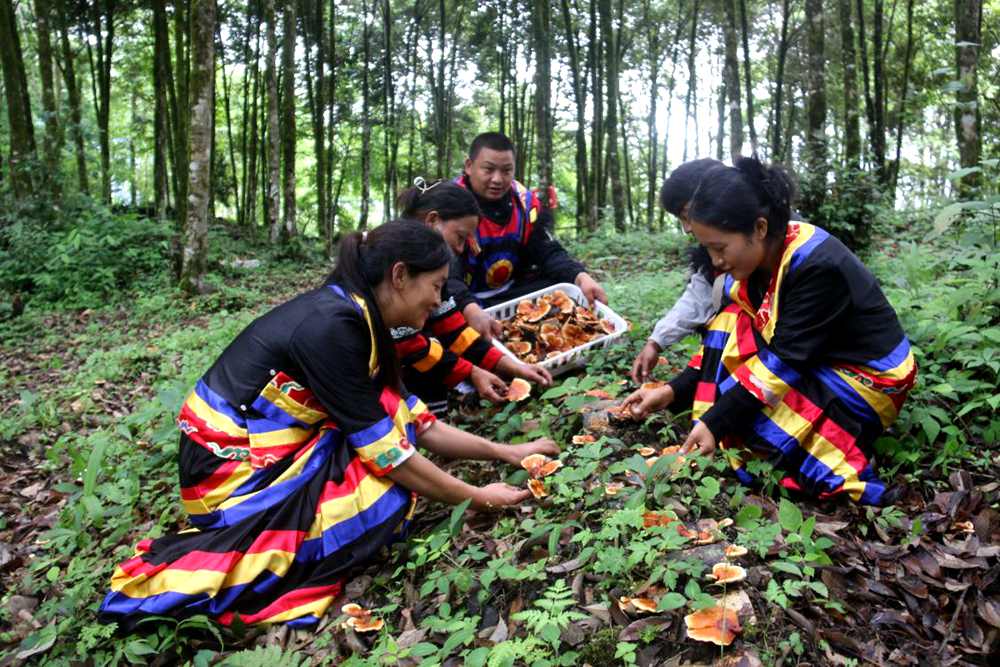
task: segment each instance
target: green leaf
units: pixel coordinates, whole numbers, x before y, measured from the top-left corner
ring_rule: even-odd
[[[794,564],[787,561],[779,561],[781,560],[771,563],[771,569],[798,577],[802,578],[802,572],[800,568]]]
[[[687,600],[684,595],[676,592],[671,592],[660,598],[658,605],[658,611],[668,611],[680,608],[686,604]]]
[[[485,666],[491,650],[489,647],[479,647],[467,653],[464,657],[464,665],[467,667],[481,667]]]
[[[449,523],[449,532],[454,537],[460,533],[462,524],[462,520],[464,513],[471,503],[471,497],[454,507],[451,513]]]
[[[922,414],[919,419],[923,431],[926,435],[928,444],[931,444],[935,441],[941,430],[941,426],[934,418],[927,414]]]
[[[97,478],[104,458],[106,449],[110,441],[108,434],[102,431],[96,431],[88,440],[92,447],[84,477],[84,495],[92,495],[95,487]]]
[[[763,512],[762,508],[759,505],[748,504],[743,506],[734,518],[734,524],[740,527],[745,527],[762,516]]]
[[[782,498],[779,505],[778,516],[779,522],[782,528],[787,532],[796,532],[803,522],[803,516],[800,509],[793,503],[786,498]]]

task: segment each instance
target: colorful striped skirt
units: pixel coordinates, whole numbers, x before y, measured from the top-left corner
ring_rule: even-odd
[[[916,366],[906,337],[889,356],[866,365],[832,365],[793,369],[779,360],[754,331],[751,317],[736,304],[729,304],[709,323],[701,350],[692,359],[690,365],[701,370],[692,412],[695,420],[705,413],[721,395],[740,383],[762,398],[762,408],[751,421],[723,438],[719,445],[726,453],[740,482],[753,486],[760,482],[747,468],[748,460],[764,459],[781,471],[781,486],[822,499],[844,494],[863,504],[880,505],[886,486],[876,475],[872,463],[872,442],[897,418],[899,410],[915,380]]]
[[[193,528],[138,544],[135,556],[116,568],[111,587],[100,608],[100,618],[127,630],[147,615],[188,616],[202,613],[230,625],[237,617],[246,624],[285,622],[294,627],[314,625],[337,597],[350,570],[372,560],[383,547],[403,537],[413,509],[414,495],[388,478],[373,475],[336,427],[327,422],[305,445],[267,467],[253,467],[250,460],[226,459],[182,433],[180,449],[181,494]]]

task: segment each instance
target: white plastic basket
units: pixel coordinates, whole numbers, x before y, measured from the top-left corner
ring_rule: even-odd
[[[614,331],[599,337],[585,344],[575,347],[549,359],[539,362],[538,366],[547,369],[554,377],[584,364],[583,351],[597,347],[605,348],[625,334],[628,329],[628,323],[604,303],[595,302],[593,309],[598,316],[614,324]],[[580,306],[589,305],[581,290],[575,285],[567,283],[559,283],[551,286],[485,309],[493,318],[503,321],[514,317],[518,303],[524,300],[534,300],[543,295],[560,290]],[[504,346],[502,342],[494,338],[493,343],[503,354],[521,362],[519,357]]]

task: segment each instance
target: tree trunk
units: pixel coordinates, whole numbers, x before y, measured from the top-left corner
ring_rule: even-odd
[[[623,167],[624,177],[624,188],[626,203],[626,208],[628,215],[628,226],[635,228],[635,217],[631,178],[632,170],[629,148],[628,125],[628,116],[623,102],[619,96],[619,115],[621,126]]]
[[[324,18],[324,1],[316,2],[314,14],[307,13],[304,19],[306,42],[306,59],[307,67],[306,78],[307,90],[311,91],[310,96],[310,108],[312,124],[314,153],[316,162],[314,186],[317,197],[317,230],[321,237],[325,239],[330,230],[327,229],[327,211],[325,136],[326,92],[325,70],[326,50],[326,24]],[[315,65],[309,70],[310,56],[314,45],[316,49]]]
[[[789,41],[788,37],[790,17],[790,0],[782,0],[782,20],[778,50],[778,57],[776,75],[774,87],[774,105],[773,109],[774,117],[771,145],[772,152],[776,161],[783,161],[786,157],[782,148],[782,125],[783,115],[782,106],[784,87],[784,77],[789,47]]]
[[[907,38],[904,59],[904,70],[900,90],[898,110],[896,114],[897,118],[896,149],[891,171],[890,186],[893,200],[897,185],[900,166],[903,132],[906,122],[906,108],[913,54],[913,0],[907,0],[906,18],[907,24]]]
[[[751,66],[749,47],[749,39],[748,18],[746,4],[746,0],[739,0],[741,15],[742,38],[744,57],[744,85],[746,93],[747,111],[747,125],[753,153],[756,153],[758,148],[758,142],[755,129]]]
[[[53,65],[50,24],[51,18],[49,0],[34,0],[38,56],[42,93],[42,104],[45,115],[45,132],[43,142],[43,154],[46,171],[46,180],[56,193],[60,187],[59,166],[62,141],[54,88]]]
[[[730,125],[730,157],[734,157],[742,153],[743,137],[742,106],[742,96],[740,86],[738,47],[738,32],[734,0],[723,0],[725,18],[723,25],[724,51],[725,55],[723,71],[723,76],[728,103],[728,109]]]
[[[825,66],[825,20],[822,0],[805,0],[808,58],[806,83],[807,89],[806,99],[807,113],[805,147],[806,178],[803,179],[803,208],[807,218],[814,219],[823,203],[826,190],[827,156],[827,145],[825,133],[826,113]]]
[[[207,253],[207,237],[209,221],[209,202],[211,194],[211,150],[214,113],[214,48],[215,0],[191,0],[191,25],[190,42],[192,50],[192,64],[190,80],[190,94],[192,103],[188,125],[190,129],[190,157],[187,213],[184,224],[180,280],[180,287],[189,293],[202,291]]]
[[[232,175],[233,196],[236,209],[236,221],[242,221],[242,202],[240,192],[240,181],[238,177],[235,154],[236,141],[234,140],[231,105],[231,83],[226,70],[225,45],[222,41],[218,22],[216,28],[216,38],[220,61],[223,86],[223,103],[226,122],[226,132],[230,167]]]
[[[661,60],[661,52],[659,42],[659,26],[655,24],[650,13],[650,0],[643,0],[643,20],[646,30],[646,48],[649,59],[649,110],[647,118],[647,129],[648,157],[646,162],[647,172],[645,223],[647,230],[654,231],[654,213],[656,209],[657,174],[659,147],[658,129],[656,124],[659,89],[659,79]]]
[[[553,184],[552,164],[553,129],[551,112],[550,65],[551,58],[550,39],[551,25],[550,3],[545,2],[537,4],[532,14],[533,42],[536,57],[535,78],[535,125],[537,141],[537,185],[544,206],[548,206],[548,187]]]
[[[128,140],[129,148],[129,200],[131,208],[136,208],[137,204],[137,166],[136,157],[135,138],[140,132],[138,119],[136,90],[133,88],[130,92],[130,125],[131,129]]]
[[[600,56],[600,45],[598,41],[598,18],[597,3],[601,0],[590,0],[590,18],[588,32],[588,57],[591,76],[592,105],[590,190],[587,226],[591,232],[596,231],[604,202],[605,176],[603,172],[603,129],[604,125],[603,110],[603,60]]]
[[[981,112],[978,102],[978,59],[980,46],[983,8],[981,0],[955,0],[954,6],[955,20],[955,39],[956,77],[961,86],[956,91],[956,105],[954,113],[954,121],[960,167],[964,169],[979,166],[982,148],[981,125]],[[959,181],[959,195],[964,198],[972,196],[980,186],[981,179],[978,171],[966,175]]]
[[[611,185],[615,230],[622,234],[626,229],[625,216],[625,201],[619,157],[618,133],[619,59],[618,39],[620,33],[612,25],[611,0],[600,0],[600,11],[602,40],[605,51],[606,83],[606,128],[608,165]],[[617,15],[620,22],[621,11],[617,11]]]
[[[267,169],[265,205],[266,222],[271,243],[277,243],[281,236],[280,211],[280,141],[278,103],[276,18],[274,0],[265,0],[266,39],[267,43],[266,70],[267,121],[266,160]]]
[[[168,90],[171,96],[174,147],[176,155],[174,160],[176,217],[182,225],[187,218],[186,213],[189,163],[188,110],[192,107],[189,103],[189,92],[188,17],[191,3],[182,0],[174,0],[174,45],[175,55],[173,72],[168,83]]]
[[[369,0],[363,0],[363,24],[362,105],[362,146],[361,201],[359,218],[357,230],[366,230],[368,223],[370,191],[370,174],[371,170],[370,161],[371,133],[370,110],[370,56],[371,58],[369,19],[370,9]],[[439,171],[443,160],[443,149],[438,146],[439,156]],[[444,16],[442,13],[442,42],[443,43]],[[444,54],[442,54],[442,69],[444,60]],[[443,68],[441,82],[443,87]]]
[[[295,197],[296,175],[295,167],[296,149],[295,60],[296,29],[295,2],[288,2],[285,6],[283,17],[283,32],[282,63],[281,132],[283,208],[283,233],[287,239],[296,236],[296,204]]]
[[[114,39],[114,22],[115,0],[103,0],[103,12],[96,2],[93,7],[94,33],[97,50],[97,77],[99,93],[96,100],[98,132],[99,137],[102,191],[101,200],[107,204],[111,204],[110,141],[109,125],[110,121],[111,73]]]
[[[586,84],[581,75],[580,48],[573,23],[568,0],[561,0],[561,6],[572,78],[572,86],[574,97],[576,117],[575,142],[576,188],[576,228],[579,233],[586,229],[586,214],[589,209],[589,181],[586,138]]]
[[[695,68],[697,36],[697,31],[700,6],[700,0],[695,0],[691,23],[691,30],[689,34],[687,67],[688,71],[688,84],[685,99],[685,118],[684,127],[683,162],[688,161],[688,133],[689,121],[692,115],[692,100],[696,105],[695,93],[697,85],[697,76]]]
[[[259,61],[260,57],[260,30],[256,31],[254,53],[251,63],[251,105],[249,123],[249,146],[247,150],[247,162],[243,209],[244,215],[243,226],[252,233],[256,234],[257,224],[256,219],[259,176],[258,157],[260,152],[259,143],[259,115],[261,90]]]
[[[885,93],[886,86],[884,70],[883,45],[883,33],[884,27],[883,14],[884,4],[883,0],[875,0],[874,4],[873,29],[873,48],[874,124],[872,131],[872,148],[878,181],[883,186],[887,185],[888,179],[885,158],[886,137],[885,120]]]
[[[82,116],[79,84],[76,77],[75,62],[75,54],[71,47],[69,39],[69,12],[65,4],[61,7],[60,36],[63,65],[63,76],[70,108],[70,122],[75,151],[78,185],[81,194],[89,194],[89,180],[87,171],[86,158],[82,125]]]
[[[856,53],[850,0],[838,0],[841,28],[841,48],[843,75],[844,132],[844,165],[849,170],[860,170],[860,156],[861,152],[860,129],[857,89]]]
[[[3,71],[8,120],[10,131],[10,163],[9,170],[13,193],[19,198],[33,194],[32,162],[37,159],[27,80],[14,9],[11,0],[0,0],[0,61]]]
[[[153,62],[154,126],[154,204],[157,218],[163,221],[166,217],[169,194],[168,167],[167,116],[168,103],[167,84],[167,67],[169,67],[169,39],[165,0],[155,0],[152,4],[154,45]]]

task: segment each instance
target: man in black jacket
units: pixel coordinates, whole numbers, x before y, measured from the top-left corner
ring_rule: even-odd
[[[560,282],[576,284],[589,301],[608,301],[604,289],[587,273],[583,264],[572,258],[552,234],[553,215],[535,193],[513,179],[515,160],[514,146],[508,137],[495,131],[479,134],[472,142],[462,175],[455,182],[475,193],[482,214],[475,235],[469,238],[465,250],[454,265],[449,280],[449,289],[470,325],[487,339],[499,331],[499,323],[491,319],[482,309]]]

